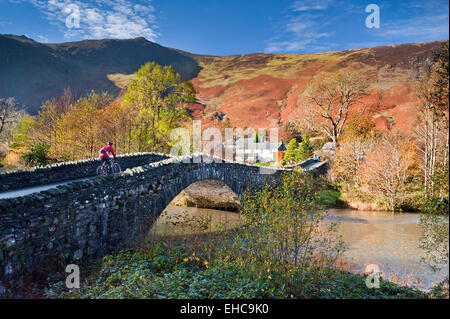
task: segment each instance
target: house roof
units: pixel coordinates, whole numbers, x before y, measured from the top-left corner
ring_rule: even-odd
[[[286,151],[287,149],[286,145],[283,143],[281,143],[278,148],[278,151]]]

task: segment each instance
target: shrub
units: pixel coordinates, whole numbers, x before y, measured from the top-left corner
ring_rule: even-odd
[[[343,249],[343,243],[334,231],[335,224],[318,224],[325,216],[321,203],[319,195],[315,190],[317,186],[312,175],[301,172],[292,172],[284,175],[280,183],[275,185],[267,184],[263,190],[254,192],[250,191],[245,194],[240,212],[246,220],[246,225],[238,229],[234,239],[234,256],[235,262],[249,268],[249,271],[266,276],[271,269],[276,270],[282,275],[286,281],[290,281],[293,269],[304,269],[315,266],[331,266]]]
[[[44,143],[38,143],[34,145],[33,146],[30,151],[26,153],[22,156],[22,160],[24,161],[27,166],[44,166],[48,164],[50,160],[49,156],[48,155],[50,147],[50,146]]]

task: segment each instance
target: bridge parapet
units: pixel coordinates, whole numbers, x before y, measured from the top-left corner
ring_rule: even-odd
[[[80,178],[89,177],[95,175],[97,167],[101,164],[101,160],[97,158],[83,160],[70,162],[58,163],[41,167],[37,167],[27,170],[17,170],[8,172],[0,173],[0,192],[12,190],[39,185],[55,183]],[[124,169],[162,160],[170,157],[164,154],[150,153],[140,153],[120,155],[118,157],[120,165]]]

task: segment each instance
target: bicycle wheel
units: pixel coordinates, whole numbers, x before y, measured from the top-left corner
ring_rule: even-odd
[[[113,174],[114,173],[119,173],[121,172],[121,168],[119,164],[118,163],[114,163],[112,167]]]
[[[107,170],[106,172],[104,165],[100,165],[97,169],[97,175],[103,175],[107,174]]]

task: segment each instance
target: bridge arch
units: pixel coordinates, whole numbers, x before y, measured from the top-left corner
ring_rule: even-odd
[[[190,207],[223,210],[236,212],[241,205],[240,196],[225,183],[218,179],[202,179],[191,184],[180,192],[169,204],[169,206]]]

